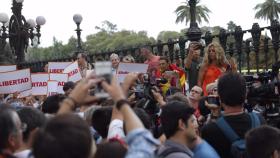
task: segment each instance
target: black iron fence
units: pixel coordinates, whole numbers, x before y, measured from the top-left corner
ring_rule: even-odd
[[[233,32],[228,32],[224,29],[220,30],[219,34],[212,35],[210,31],[206,32],[204,36],[202,36],[200,40],[205,43],[205,47],[209,44],[214,40],[219,41],[221,45],[224,49],[227,55],[234,56],[237,60],[239,73],[240,72],[245,69],[248,73],[252,72],[252,68],[258,72],[261,70],[268,70],[271,65],[279,60],[279,44],[280,26],[279,21],[275,20],[271,22],[271,26],[264,27],[260,27],[258,23],[254,23],[251,29],[247,30],[242,30],[241,26],[237,26]],[[179,62],[183,67],[183,62],[186,56],[186,43],[191,40],[186,37],[180,37],[177,39],[170,39],[165,44],[159,41],[155,44],[149,44],[153,51],[153,53],[162,56],[168,56],[171,62]],[[109,60],[110,54],[115,53],[122,57],[129,54],[135,58],[137,62],[141,62],[141,58],[139,52],[140,46],[129,48],[125,49],[94,53],[90,52],[89,59],[90,62],[93,62],[97,60]],[[43,71],[43,67],[49,61],[39,61],[37,62],[23,63],[18,66],[21,68],[31,68],[32,72],[38,72]],[[70,58],[57,59],[51,61],[73,61],[75,58]],[[262,35],[263,32],[270,34],[271,38],[267,36]],[[244,39],[244,35],[250,34],[250,38]],[[263,64],[260,64],[260,55],[264,61]],[[274,61],[269,61],[270,57],[273,56]],[[200,56],[203,56],[203,50]]]

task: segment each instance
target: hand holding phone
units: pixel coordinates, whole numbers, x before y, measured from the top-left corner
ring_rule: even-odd
[[[96,62],[95,65],[95,72],[94,72],[97,78],[99,78],[103,79],[109,84],[111,83],[112,75],[112,66],[111,62],[107,61],[105,62]],[[100,83],[99,83],[95,89],[95,94],[94,92],[95,96],[96,96],[100,98],[105,98],[109,97],[109,94],[105,92],[105,91],[102,87]]]
[[[220,107],[220,100],[218,96],[217,96],[212,95],[208,96],[205,102],[205,106],[209,108],[210,109],[212,109]]]

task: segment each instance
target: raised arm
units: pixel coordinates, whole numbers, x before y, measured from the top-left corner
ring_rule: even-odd
[[[206,70],[206,66],[204,65],[202,65],[199,70],[198,78],[197,85],[201,87],[203,83],[205,70]]]
[[[187,58],[185,60],[185,67],[186,69],[190,69],[192,61],[193,55],[193,49],[191,46],[188,52]]]

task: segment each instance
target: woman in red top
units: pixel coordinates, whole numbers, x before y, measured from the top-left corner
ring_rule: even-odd
[[[222,73],[223,73],[229,68],[230,68],[229,62],[227,60],[225,56],[225,53],[223,49],[220,44],[216,42],[212,42],[206,47],[204,56],[202,64],[199,71],[198,82],[198,86],[201,86],[203,90],[204,95],[207,95],[206,87],[208,84],[213,82],[220,77]]]

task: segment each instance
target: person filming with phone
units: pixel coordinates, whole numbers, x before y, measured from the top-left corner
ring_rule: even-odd
[[[179,68],[174,64],[171,64],[166,56],[161,56],[159,62],[159,68],[156,73],[156,77],[159,78],[163,78],[167,80],[168,82],[165,84],[161,84],[161,89],[164,95],[166,94],[170,87],[174,87],[181,88],[183,92],[184,88],[185,80],[185,75],[184,71]]]
[[[193,41],[195,42],[191,42],[189,45],[187,56],[187,57],[185,60],[185,70],[187,74],[188,79],[189,89],[190,90],[196,85],[197,85],[199,69],[202,62],[202,57],[200,57],[201,50],[202,48],[202,44],[199,42]]]

